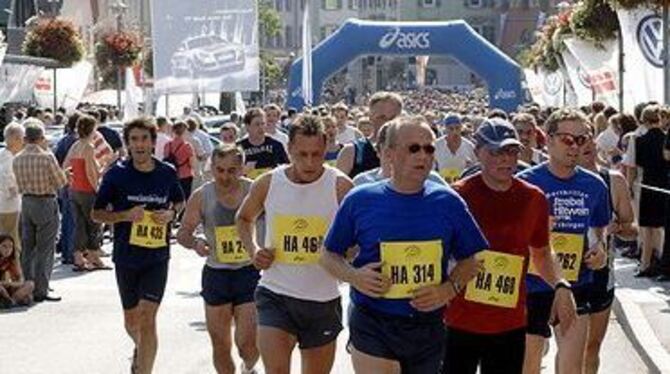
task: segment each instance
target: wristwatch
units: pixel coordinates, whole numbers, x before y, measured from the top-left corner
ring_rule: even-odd
[[[571,290],[571,286],[570,283],[564,280],[561,280],[557,282],[554,289],[557,290],[560,288],[564,288],[568,290]]]

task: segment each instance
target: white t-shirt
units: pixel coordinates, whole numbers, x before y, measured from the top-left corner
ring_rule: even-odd
[[[617,148],[619,141],[619,137],[612,128],[611,126],[604,131],[596,137],[596,145],[598,153],[603,160],[611,161],[610,152]]]
[[[8,149],[2,149],[0,152],[0,180],[3,180],[0,184],[0,213],[11,213],[18,212],[20,209],[21,199],[18,193],[18,187],[12,166],[14,158],[14,156]]]
[[[352,126],[347,125],[344,131],[338,133],[336,137],[336,142],[340,144],[347,144],[356,140],[363,137],[363,134],[356,128]]]
[[[436,166],[439,173],[448,183],[455,181],[464,169],[473,164],[476,163],[475,148],[472,142],[462,137],[460,146],[453,154],[448,147],[446,136],[443,136],[437,140],[435,145],[436,149],[435,156]]]
[[[284,133],[280,131],[275,129],[275,133],[271,133],[267,132],[267,135],[280,142],[284,146],[285,150],[288,150],[288,146],[289,136]]]
[[[156,142],[156,146],[154,150],[154,155],[157,159],[162,160],[163,160],[165,155],[164,154],[165,145],[172,140],[171,139],[167,134],[166,134],[162,132],[158,132]]]
[[[632,134],[627,134],[626,137],[628,137],[628,142],[625,155],[624,154],[622,163],[626,166],[632,167],[636,166],[635,149],[635,144],[637,138],[644,135],[648,132],[648,128],[644,126],[639,126]],[[639,167],[638,170],[642,170]]]

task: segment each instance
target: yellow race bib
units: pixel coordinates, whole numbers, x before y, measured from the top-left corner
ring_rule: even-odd
[[[458,180],[459,177],[461,172],[459,169],[453,168],[444,168],[439,171],[439,173],[446,182],[450,184]]]
[[[247,173],[247,177],[253,180],[255,180],[263,174],[268,171],[272,169],[270,168],[260,168],[256,169],[250,169]]]
[[[160,225],[154,222],[151,218],[151,214],[149,211],[145,211],[144,215],[141,221],[133,223],[131,227],[130,244],[136,246],[144,248],[153,249],[162,248],[167,246],[167,225]]]
[[[562,270],[563,276],[569,281],[574,282],[578,280],[580,270],[583,256],[584,246],[584,236],[580,234],[572,234],[568,233],[552,232],[550,238],[551,247],[556,255]],[[537,269],[531,260],[529,268],[529,273],[538,275]]]
[[[490,250],[486,250],[481,252],[477,253],[476,258],[484,261],[484,270],[480,271],[476,277],[469,282],[466,288],[465,297],[466,300],[505,308],[515,308],[518,302],[520,285],[521,281],[524,261],[524,257]]]
[[[443,249],[441,239],[433,241],[409,242],[384,242],[380,244],[382,267],[382,273],[391,279],[391,287],[384,297],[390,299],[412,298],[414,290],[424,286],[441,284],[442,278],[442,261]]]
[[[333,159],[335,160],[327,160],[326,159],[325,164],[330,166],[332,167],[336,167],[337,161],[337,159]]]
[[[278,215],[274,217],[273,226],[273,248],[275,248],[275,261],[282,263],[297,265],[314,264],[318,262],[320,255],[320,249],[325,235],[327,231],[328,225],[324,218],[317,216],[300,216]]]
[[[221,263],[236,263],[247,262],[251,260],[249,255],[238,236],[237,230],[235,226],[220,226],[215,228],[216,248],[215,247],[217,261]]]

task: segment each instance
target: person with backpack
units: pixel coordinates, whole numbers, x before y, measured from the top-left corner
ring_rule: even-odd
[[[171,165],[176,169],[181,187],[184,193],[185,198],[189,197],[191,193],[191,189],[193,181],[195,166],[197,160],[192,145],[185,141],[184,136],[186,134],[188,127],[186,123],[182,121],[176,121],[173,126],[173,138],[165,145],[164,152],[164,157],[163,161]]]

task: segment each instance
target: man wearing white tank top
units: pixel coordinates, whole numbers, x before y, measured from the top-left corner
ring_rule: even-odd
[[[263,175],[255,181],[237,214],[237,227],[240,238],[249,252],[254,254],[253,264],[263,271],[255,296],[258,315],[258,344],[266,373],[289,373],[291,353],[297,343],[301,351],[303,373],[329,373],[334,362],[336,337],[342,329],[341,317],[342,313],[337,280],[318,264],[323,240],[343,197],[353,186],[349,178],[337,169],[324,165],[326,149],[326,136],[320,117],[303,114],[290,129],[288,147],[291,163]],[[266,229],[265,242],[260,244],[255,239],[255,222],[261,212],[265,213]]]

